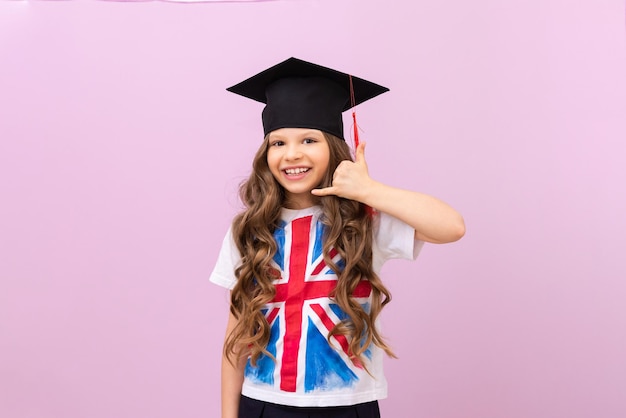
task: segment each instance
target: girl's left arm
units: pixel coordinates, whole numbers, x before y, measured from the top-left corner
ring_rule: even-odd
[[[464,221],[461,215],[446,203],[434,197],[421,193],[395,188],[373,180],[371,186],[363,194],[361,202],[397,218],[410,225],[415,229],[415,237],[420,240],[433,243],[447,243],[459,240],[465,233]]]
[[[423,241],[434,243],[445,243],[457,241],[465,235],[465,225],[462,216],[448,204],[430,195],[401,189],[386,185],[370,178],[364,156],[365,143],[361,143],[357,149],[355,161],[343,161],[337,168],[334,174],[332,187],[320,189],[314,189],[311,193],[318,196],[334,195],[345,198],[358,201],[401,220],[414,228],[416,238]]]
[[[221,374],[221,418],[237,418],[239,415],[239,405],[244,377],[244,372],[246,359],[242,357],[229,360],[223,352]],[[232,313],[229,312],[229,317],[227,325],[226,336],[230,334],[237,323],[237,320]]]

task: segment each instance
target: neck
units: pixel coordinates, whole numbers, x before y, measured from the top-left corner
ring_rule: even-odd
[[[294,209],[296,210],[309,208],[315,206],[319,204],[319,199],[311,194],[310,198],[304,198],[301,196],[296,197],[292,196],[286,196],[282,204],[282,206],[288,209]]]

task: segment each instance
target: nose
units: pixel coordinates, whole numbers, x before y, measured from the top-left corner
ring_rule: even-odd
[[[302,153],[298,145],[296,144],[289,144],[291,145],[287,145],[285,152],[285,159],[290,160],[296,160],[301,158],[302,157]]]

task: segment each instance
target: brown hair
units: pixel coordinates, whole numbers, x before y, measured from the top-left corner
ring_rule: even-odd
[[[238,320],[234,329],[227,337],[223,351],[232,362],[232,356],[250,356],[253,366],[261,354],[272,356],[266,349],[270,336],[270,327],[261,309],[275,297],[273,281],[277,278],[271,273],[270,263],[278,248],[272,235],[277,226],[281,209],[285,199],[285,192],[274,178],[267,164],[268,135],[253,159],[253,169],[250,177],[240,186],[240,197],[246,209],[236,216],[232,225],[233,238],[241,255],[241,264],[235,271],[237,282],[231,293],[230,311]],[[375,326],[376,319],[382,309],[391,299],[391,295],[372,268],[372,219],[363,203],[333,196],[319,197],[323,213],[320,220],[325,224],[323,251],[325,263],[337,274],[338,280],[335,290],[330,296],[348,316],[331,330],[328,338],[334,335],[345,335],[350,343],[348,352],[354,362],[365,367],[363,355],[373,342],[391,356],[395,356],[382,338]],[[352,160],[349,148],[345,141],[324,132],[330,151],[329,169],[319,187],[330,187],[335,169],[343,160]],[[372,302],[368,312],[351,296],[359,283],[366,278],[371,285]],[[345,266],[342,270],[329,256],[333,247],[345,262]]]

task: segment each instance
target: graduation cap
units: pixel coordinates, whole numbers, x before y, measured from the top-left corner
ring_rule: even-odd
[[[292,57],[249,78],[227,89],[229,91],[265,104],[262,114],[263,127],[265,135],[279,128],[305,128],[318,129],[343,139],[343,127],[342,112],[381,94],[390,89],[348,74]],[[358,144],[358,135],[355,122],[355,140]]]

